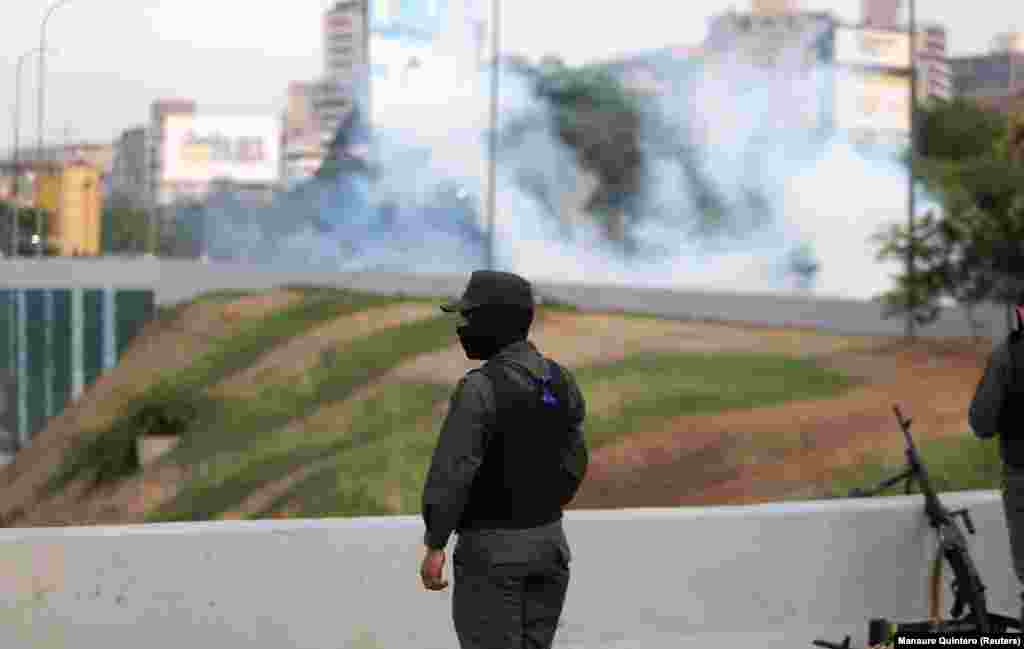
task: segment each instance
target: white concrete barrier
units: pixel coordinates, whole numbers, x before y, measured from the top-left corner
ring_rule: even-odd
[[[74,648],[361,649],[449,649],[457,646],[450,615],[450,592],[424,592],[418,577],[422,523],[415,517],[161,524],[113,527],[0,529],[0,622],[4,648]],[[909,621],[928,617],[927,581],[936,542],[924,519],[920,496],[729,507],[567,512],[565,525],[573,551],[571,584],[556,647],[578,649],[799,648],[818,638],[840,641],[846,633],[863,645],[871,616]],[[949,507],[969,506],[978,532],[970,541],[994,611],[1016,614],[1019,609],[1018,586],[1012,574],[1004,518],[997,492],[966,492],[942,496]],[[951,605],[947,567],[944,610]]]

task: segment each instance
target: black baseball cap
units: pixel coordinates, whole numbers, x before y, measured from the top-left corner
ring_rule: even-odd
[[[523,278],[512,273],[484,270],[472,272],[468,285],[462,297],[456,301],[441,306],[442,310],[449,313],[458,312],[465,312],[479,307],[497,305],[516,306],[528,309],[534,309],[534,298],[531,284]]]

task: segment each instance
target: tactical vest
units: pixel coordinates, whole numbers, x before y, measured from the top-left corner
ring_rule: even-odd
[[[563,507],[571,498],[576,486],[575,480],[565,467],[564,459],[570,443],[570,416],[567,384],[557,363],[545,359],[550,378],[539,382],[523,369],[511,364],[487,363],[482,370],[493,386],[496,410],[485,455],[472,484],[467,504],[459,524],[459,529],[523,529],[545,525],[561,519]],[[528,380],[532,387],[526,389],[508,375],[516,371]]]
[[[1000,450],[1004,463],[1010,466],[1024,469],[1024,337],[1017,331],[1009,337],[1010,371],[1010,384],[1001,410],[999,414],[997,428],[1000,439]]]

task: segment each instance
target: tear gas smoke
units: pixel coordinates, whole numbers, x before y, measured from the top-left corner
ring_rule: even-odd
[[[821,265],[811,284],[818,295],[868,299],[890,288],[900,264],[880,264],[869,237],[887,224],[905,222],[907,175],[896,150],[869,155],[829,128],[823,102],[843,76],[826,65],[809,65],[795,56],[806,51],[806,42],[793,42],[792,56],[770,71],[723,58],[712,64],[680,62],[673,89],[646,104],[641,131],[645,176],[637,212],[625,218],[624,229],[634,248],[630,252],[582,209],[593,180],[554,131],[551,108],[536,98],[528,80],[509,67],[501,70],[500,125],[528,123],[532,126],[501,148],[497,169],[496,261],[499,267],[538,280],[748,292],[790,292],[809,283],[791,270],[794,253]],[[379,167],[372,183],[364,173],[340,174],[336,180],[312,180],[277,198],[269,208],[246,207],[239,198],[226,192],[212,197],[204,208],[203,247],[209,256],[285,266],[323,265],[341,270],[465,273],[483,267],[486,236],[484,217],[488,119],[488,71],[466,78],[464,61],[420,52],[417,67],[395,70],[372,83],[372,150]],[[700,196],[711,192],[721,209],[710,215]]]

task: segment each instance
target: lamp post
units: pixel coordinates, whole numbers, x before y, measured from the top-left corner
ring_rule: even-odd
[[[17,200],[19,196],[20,162],[20,132],[21,110],[21,83],[23,66],[25,61],[28,57],[41,51],[38,47],[21,54],[17,62],[16,73],[15,102],[13,111],[14,143],[13,157],[14,173],[14,189],[15,203],[13,221],[11,233],[11,256],[18,256],[18,230],[19,226],[18,217],[20,206]]]
[[[492,24],[491,28],[492,54],[489,150],[488,183],[487,209],[488,213],[487,268],[495,271],[495,240],[496,186],[496,169],[498,142],[498,118],[500,51],[500,0],[491,0],[492,8]]]
[[[911,291],[913,287],[913,277],[915,270],[915,258],[913,249],[914,239],[914,221],[916,205],[915,194],[915,175],[914,170],[916,150],[917,130],[917,117],[916,113],[917,99],[917,72],[916,55],[917,49],[916,26],[916,0],[909,0],[909,40],[910,120],[910,143],[908,207],[908,233],[906,267],[907,283],[907,317],[905,325],[907,339],[913,339],[915,334],[915,324],[912,309],[914,300]]]
[[[19,165],[20,141],[22,125],[22,69],[25,64],[25,59],[39,51],[38,47],[28,51],[17,57],[17,66],[14,73],[14,191],[14,221],[11,225],[10,234],[11,257],[17,256],[17,235],[18,193]]]
[[[43,159],[43,127],[45,107],[45,65],[46,43],[46,27],[49,20],[55,10],[71,1],[69,0],[58,0],[48,8],[41,23],[40,32],[38,87],[38,100],[37,145],[38,158],[41,163]],[[40,237],[40,244],[36,252],[37,257],[42,257],[46,241],[42,231],[42,218],[41,211],[37,209],[37,232]]]
[[[52,356],[53,340],[53,294],[47,289],[44,293],[44,332],[45,340],[43,348],[44,390],[44,412],[47,419],[54,415],[54,401],[55,369]],[[46,27],[48,22],[55,10],[66,4],[70,0],[59,0],[49,6],[41,23],[40,32],[38,88],[39,93],[37,134],[38,142],[38,156],[41,163],[43,156],[43,139],[45,99],[45,85]],[[40,238],[37,256],[41,258],[48,243],[41,226],[41,210],[37,207],[37,231]]]

